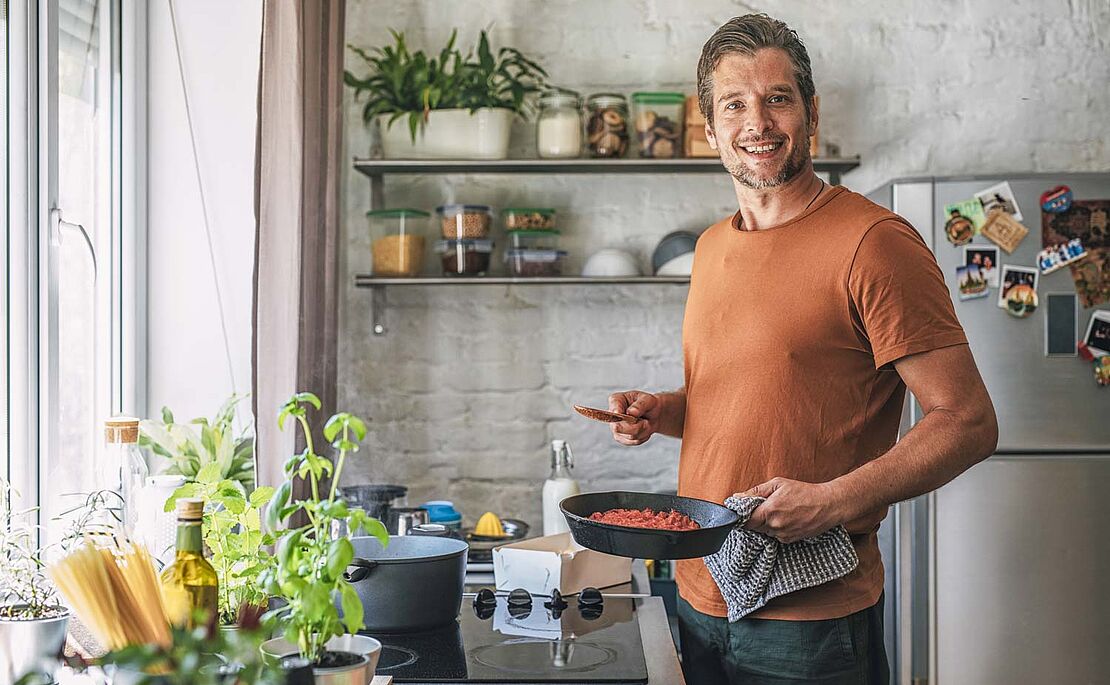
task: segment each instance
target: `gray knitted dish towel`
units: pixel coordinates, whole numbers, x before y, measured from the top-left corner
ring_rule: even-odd
[[[768,535],[739,527],[730,532],[719,552],[704,558],[704,562],[717,584],[728,608],[728,621],[734,622],[766,605],[773,598],[843,577],[856,568],[859,560],[844,526],[838,526],[814,537],[784,545]],[[765,498],[733,495],[723,503],[739,515],[742,526]]]

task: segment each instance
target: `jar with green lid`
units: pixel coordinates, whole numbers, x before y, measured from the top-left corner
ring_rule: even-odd
[[[374,210],[367,213],[371,236],[372,266],[373,275],[380,277],[414,277],[420,275],[423,265],[429,213],[418,209],[403,208],[399,209]]]
[[[629,136],[627,99],[622,95],[613,93],[598,93],[590,96],[587,102],[587,145],[591,156],[597,158],[622,158],[627,150]]]
[[[558,250],[560,233],[556,230],[518,230],[507,233],[510,239],[509,250]]]
[[[673,158],[682,156],[685,97],[682,93],[672,92],[638,92],[632,94],[632,118],[636,136],[639,155],[646,158]]]
[[[507,231],[532,230],[553,230],[556,225],[556,210],[552,208],[540,208],[521,207],[517,208],[506,208],[502,210],[502,215],[504,227]]]

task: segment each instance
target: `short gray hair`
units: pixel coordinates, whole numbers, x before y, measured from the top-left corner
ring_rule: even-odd
[[[795,77],[804,105],[807,121],[812,121],[812,99],[815,94],[810,57],[797,32],[781,21],[760,13],[736,17],[723,24],[704,44],[697,68],[697,91],[700,110],[709,124],[713,126],[713,71],[725,55],[736,53],[750,55],[763,48],[780,48],[786,52],[792,63]]]

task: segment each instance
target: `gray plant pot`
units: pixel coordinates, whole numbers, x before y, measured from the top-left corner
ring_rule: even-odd
[[[0,685],[11,685],[24,675],[31,672],[39,672],[52,676],[59,655],[64,645],[68,624],[69,614],[65,613],[59,616],[40,619],[21,620],[0,618]]]
[[[316,685],[367,685],[373,679],[382,648],[381,642],[368,636],[347,634],[330,639],[325,646],[329,651],[348,652],[361,656],[360,662],[347,667],[337,668],[313,668],[314,678]],[[276,667],[283,657],[299,654],[297,645],[282,638],[276,638],[263,642],[260,648],[263,654],[263,662]]]

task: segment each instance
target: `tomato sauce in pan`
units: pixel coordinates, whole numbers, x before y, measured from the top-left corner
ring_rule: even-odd
[[[701,528],[692,518],[675,511],[665,511],[655,512],[649,508],[641,509],[624,509],[618,508],[600,512],[595,512],[589,516],[590,520],[610,524],[630,527],[679,531],[687,531]]]

